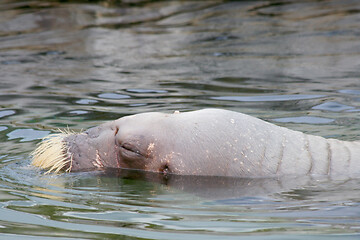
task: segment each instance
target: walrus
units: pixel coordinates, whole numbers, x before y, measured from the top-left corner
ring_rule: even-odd
[[[334,175],[356,176],[360,175],[360,142],[355,141],[351,142],[325,138],[306,134],[269,123],[254,117],[233,111],[217,109],[205,109],[181,113],[177,111],[171,114],[155,112],[137,114],[123,117],[97,126],[80,133],[75,133],[67,131],[47,136],[32,153],[32,164],[47,171],[56,173],[60,171],[71,172],[101,170],[109,168],[133,169],[167,174],[209,176],[240,177],[244,178],[253,177],[270,177],[288,175]]]

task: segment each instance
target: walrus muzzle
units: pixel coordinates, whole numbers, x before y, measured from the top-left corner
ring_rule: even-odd
[[[47,173],[53,172],[57,173],[60,171],[70,172],[83,171],[99,170],[107,168],[119,168],[117,161],[116,145],[113,138],[105,137],[112,130],[103,127],[105,126],[101,125],[98,127],[91,128],[85,132],[77,133],[68,131],[50,135],[44,138],[37,148],[31,154],[33,159],[32,164],[40,168],[47,170]]]

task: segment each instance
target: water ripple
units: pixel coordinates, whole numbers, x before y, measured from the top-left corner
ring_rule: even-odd
[[[41,138],[58,128],[85,129],[122,116],[149,111],[171,112],[175,110],[186,111],[211,107],[228,109],[271,120],[286,127],[322,136],[350,140],[359,140],[359,61],[360,55],[359,4],[357,0],[299,1],[132,1],[25,1],[7,0],[0,3],[0,186],[0,238],[9,239],[29,238],[46,239],[231,239],[359,239],[360,226],[359,217],[360,184],[358,179],[339,180],[310,178],[304,179],[219,179],[203,181],[189,177],[170,182],[105,176],[101,173],[80,173],[49,175],[31,166],[29,155]]]
[[[325,97],[325,95],[307,95],[297,94],[295,95],[275,95],[255,96],[229,96],[211,97],[211,99],[220,100],[230,101],[251,102],[261,102],[282,101],[286,101],[303,100],[321,98]]]

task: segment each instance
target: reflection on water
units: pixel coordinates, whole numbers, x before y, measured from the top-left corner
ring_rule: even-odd
[[[360,49],[359,32],[360,5],[357,0],[332,1],[122,1],[25,1],[5,0],[0,3],[0,224],[1,238],[9,239],[30,236],[47,236],[90,239],[97,238],[207,239],[246,238],[300,239],[359,238],[360,227],[359,180],[297,179],[250,180],[198,179],[181,178],[165,179],[143,176],[120,178],[91,173],[45,176],[29,166],[29,152],[34,149],[38,139],[58,128],[84,129],[125,115],[149,111],[184,111],[210,107],[223,108],[243,112],[291,128],[318,135],[348,140],[359,139],[358,114],[360,110],[359,69]]]

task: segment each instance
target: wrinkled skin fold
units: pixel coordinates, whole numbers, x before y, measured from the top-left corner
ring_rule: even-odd
[[[191,112],[168,114],[155,112],[138,114],[121,118],[117,120],[105,123],[78,134],[67,132],[48,136],[32,154],[33,158],[32,164],[50,172],[69,171],[73,172],[82,171],[104,170],[108,168],[125,169],[134,169],[167,174],[238,177],[269,177],[285,175],[342,175],[350,177],[360,175],[360,142],[349,142],[309,135],[278,126],[247,115],[231,111],[218,109],[205,109]]]

